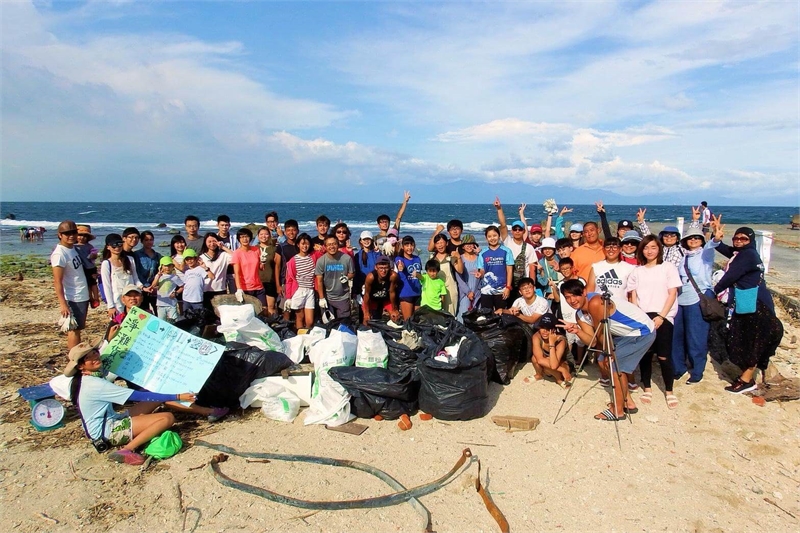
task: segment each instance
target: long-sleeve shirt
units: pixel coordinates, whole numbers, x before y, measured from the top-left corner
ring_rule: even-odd
[[[682,306],[687,306],[695,304],[699,302],[699,296],[690,281],[686,271],[687,265],[700,292],[704,292],[713,288],[713,283],[712,278],[715,250],[720,243],[716,242],[712,239],[707,242],[704,247],[698,250],[686,252],[684,260],[680,265],[678,269],[683,285],[679,292],[678,300],[678,304]]]

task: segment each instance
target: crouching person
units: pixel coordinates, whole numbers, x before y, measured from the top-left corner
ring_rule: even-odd
[[[565,356],[567,349],[567,342],[566,337],[557,333],[556,328],[557,323],[553,314],[546,314],[540,318],[538,324],[539,330],[532,336],[532,363],[536,372],[536,376],[549,376],[555,379],[556,383],[563,388],[571,386],[572,377]]]

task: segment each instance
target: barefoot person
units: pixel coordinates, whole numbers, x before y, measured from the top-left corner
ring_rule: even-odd
[[[532,363],[536,372],[535,380],[541,380],[543,376],[549,376],[555,379],[556,383],[563,388],[571,386],[572,377],[565,356],[567,349],[567,341],[565,337],[557,333],[556,327],[557,323],[555,318],[551,313],[541,317],[538,323],[539,330],[532,336]]]
[[[59,224],[57,231],[59,242],[49,258],[53,271],[54,287],[59,304],[61,316],[67,319],[71,314],[77,324],[76,328],[67,332],[67,348],[70,349],[82,341],[80,331],[84,329],[89,306],[90,294],[81,258],[74,248],[77,239],[78,229],[76,223],[70,220],[65,220]]]

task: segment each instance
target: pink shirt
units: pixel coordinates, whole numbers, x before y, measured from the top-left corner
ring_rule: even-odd
[[[661,313],[668,296],[668,290],[682,287],[682,283],[676,267],[671,263],[666,262],[649,268],[642,266],[637,266],[629,276],[627,282],[627,291],[635,290],[637,297],[636,305],[645,312]],[[677,313],[678,307],[677,296],[665,318],[674,323],[674,318]]]
[[[235,265],[239,264],[239,281],[241,289],[249,291],[262,289],[263,286],[259,276],[260,258],[260,252],[258,247],[250,247],[249,251],[241,248],[235,250],[232,255],[231,264]]]

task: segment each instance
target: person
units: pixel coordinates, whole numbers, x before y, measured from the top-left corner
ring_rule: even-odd
[[[627,374],[632,373],[655,340],[655,325],[645,312],[630,302],[612,297],[609,300],[598,294],[588,294],[584,285],[577,279],[564,281],[561,287],[562,296],[570,307],[576,310],[577,323],[573,324],[562,320],[565,330],[578,336],[585,345],[591,345],[594,341],[603,346],[607,353],[613,353],[615,362],[612,371],[614,401],[608,407],[594,417],[598,420],[609,421],[624,419],[627,412],[635,412],[636,406],[629,394]],[[604,327],[608,327],[614,347],[604,345]],[[605,356],[601,362],[608,371],[612,369]],[[604,323],[607,304],[608,322]]]
[[[355,271],[353,281],[353,296],[363,305],[364,283],[368,275],[375,270],[376,261],[381,255],[379,252],[375,251],[373,235],[371,231],[366,230],[361,232],[359,239],[360,250],[354,254],[354,261]]]
[[[548,212],[545,223],[544,234],[545,237],[553,237],[557,240],[565,238],[564,227],[564,215],[573,211],[573,209],[563,206],[554,222],[552,219],[554,213]]]
[[[559,259],[569,258],[574,250],[573,242],[568,238],[561,238],[556,241],[556,252]]]
[[[216,235],[219,246],[222,250],[231,253],[239,247],[239,243],[236,236],[230,233],[231,223],[229,216],[222,214],[217,217],[217,231]],[[223,277],[225,281],[224,285],[229,293],[234,293],[236,289],[234,269],[230,262]],[[204,253],[201,248],[197,253],[201,255]],[[203,238],[203,245],[207,244]]]
[[[416,309],[420,307],[421,286],[420,282],[417,278],[416,274],[422,270],[422,265],[419,256],[415,255],[416,244],[414,238],[409,235],[405,235],[402,240],[402,254],[397,257],[395,261],[395,265],[401,282],[400,294],[399,295],[401,312],[404,320],[408,320]]]
[[[280,242],[276,250],[275,259],[275,272],[279,274],[276,278],[276,290],[280,298],[283,298],[282,307],[284,309],[284,319],[289,320],[289,312],[285,311],[286,303],[290,300],[285,294],[286,270],[288,262],[298,251],[296,240],[299,233],[299,226],[296,220],[290,219],[284,223],[283,235],[284,241]]]
[[[583,244],[583,224],[578,223],[574,223],[569,227],[568,237],[572,243],[573,250],[578,248],[579,246]]]
[[[577,247],[570,256],[574,263],[574,268],[577,270],[578,276],[588,280],[590,276],[593,264],[604,260],[605,258],[603,241],[599,239],[599,231],[597,223],[590,221],[583,224],[583,235],[584,243]]]
[[[630,275],[636,267],[628,263],[620,261],[620,241],[615,236],[606,240],[603,244],[604,260],[594,263],[591,268],[586,290],[590,293],[600,292],[600,287],[604,286],[610,291],[612,295],[620,299],[627,299],[629,290],[627,287],[627,281]]]
[[[95,238],[89,225],[77,225],[78,232],[77,237],[77,243],[73,246],[81,258],[85,275],[89,288],[90,302],[91,308],[97,308],[100,304],[100,296],[98,288],[98,270],[96,264],[96,260],[98,256],[98,251],[91,243]]]
[[[536,283],[537,288],[541,288],[543,295],[549,300],[554,300],[554,290],[558,282],[561,278],[559,271],[559,258],[556,253],[556,240],[550,237],[542,239],[540,250],[542,254],[537,271]]]
[[[710,298],[714,298],[712,275],[714,264],[715,250],[724,235],[716,226],[716,221],[712,221],[714,232],[713,238],[706,243],[704,234],[697,228],[690,228],[681,240],[681,246],[686,250],[684,260],[679,269],[679,273],[683,284],[678,294],[678,309],[675,317],[671,357],[675,380],[681,379],[688,370],[690,375],[685,384],[689,385],[698,383],[702,380],[707,360],[710,324],[703,319],[699,298],[698,291]]]
[[[135,260],[138,278],[142,282],[144,286],[149,288],[152,284],[155,276],[159,271],[160,267],[161,254],[153,249],[154,243],[154,233],[148,230],[141,233],[140,237],[142,246],[139,250],[134,250],[133,255]],[[144,309],[155,314],[157,305],[155,292],[145,292],[143,306]]]
[[[259,276],[264,290],[267,303],[267,307],[266,312],[267,316],[274,316],[277,312],[276,304],[277,296],[277,287],[274,267],[275,261],[275,242],[271,235],[269,228],[262,226],[258,231],[257,235],[261,266],[259,272]]]
[[[627,289],[630,293],[630,300],[646,313],[653,322],[656,330],[656,337],[650,349],[646,352],[639,365],[643,389],[640,401],[646,405],[652,402],[651,378],[652,374],[652,359],[655,354],[661,369],[666,402],[669,409],[677,408],[679,401],[673,392],[674,374],[672,363],[672,349],[674,329],[673,324],[678,311],[677,294],[682,284],[677,269],[670,263],[663,261],[662,243],[654,236],[650,235],[643,238],[637,252],[638,259],[640,266],[636,266],[628,278]]]
[[[514,259],[511,250],[500,243],[500,231],[497,226],[490,225],[484,232],[489,246],[479,254],[485,270],[482,279],[480,306],[494,310],[505,308],[511,292],[511,284]]]
[[[263,310],[267,308],[266,294],[260,279],[261,262],[259,249],[250,245],[253,237],[252,233],[247,227],[237,230],[237,239],[240,247],[232,253],[231,262],[234,267],[236,286],[235,296],[240,303],[244,301],[244,293],[257,298],[262,305]]]
[[[203,300],[204,306],[207,310],[213,311],[212,299],[216,296],[228,293],[227,275],[231,263],[232,253],[223,250],[215,233],[207,233],[204,237],[204,242],[201,251],[199,259],[210,271],[213,276],[205,278],[205,283],[203,289]]]
[[[329,231],[331,222],[329,218],[323,214],[316,218],[316,228],[318,235],[312,239],[312,246],[313,252],[321,251],[325,252],[325,247],[324,243]]]
[[[760,256],[755,246],[755,234],[751,227],[740,227],[733,233],[732,247],[720,241],[716,250],[729,259],[725,273],[713,288],[715,294],[719,295],[727,291],[727,305],[733,311],[729,321],[729,332],[726,344],[731,362],[743,370],[741,374],[725,391],[737,394],[751,391],[757,388],[754,377],[756,369],[766,370],[770,358],[774,355],[783,335],[783,326],[775,313],[772,297],[763,278],[764,266]],[[722,224],[718,223],[718,231],[722,232]]]
[[[676,226],[666,225],[659,234],[659,240],[661,240],[664,249],[663,256],[664,261],[670,262],[678,269],[682,263],[685,253],[684,249],[679,244],[681,237],[680,231]],[[644,236],[652,234],[645,220],[646,208],[639,208],[637,215],[637,220],[641,235]],[[701,226],[698,218],[693,215],[693,219],[689,226],[689,230],[696,228],[701,230]]]
[[[105,241],[106,245],[102,255],[101,276],[109,318],[113,320],[117,314],[124,312],[124,306],[121,301],[122,289],[130,284],[142,287],[137,273],[134,256],[123,253],[123,238],[118,234],[113,233],[106,236]]]
[[[456,277],[460,299],[457,316],[460,320],[464,313],[470,311],[478,304],[481,295],[480,288],[481,277],[483,276],[483,265],[482,260],[478,254],[478,247],[473,235],[468,234],[462,236],[462,243],[459,247],[461,256],[461,261],[464,266],[463,272]]]
[[[556,332],[557,320],[552,314],[545,314],[538,320],[538,330],[532,335],[532,356],[531,360],[535,371],[534,380],[539,381],[546,376],[552,377],[558,385],[565,389],[571,386],[572,376],[565,356],[568,347],[566,337]]]
[[[185,219],[184,223],[186,232],[186,236],[185,241],[186,247],[194,250],[199,254],[203,244],[203,239],[199,234],[200,223],[199,218],[193,215],[188,215]]]
[[[353,262],[352,257],[341,252],[339,248],[339,242],[335,236],[328,235],[324,242],[326,252],[317,260],[315,268],[317,294],[319,298],[318,302],[321,310],[331,309],[335,318],[345,318],[351,316],[351,304],[349,282],[354,276]]]
[[[183,315],[186,316],[188,311],[197,310],[202,310],[204,307],[204,288],[206,284],[206,280],[214,280],[214,275],[208,267],[200,262],[198,255],[192,248],[186,249],[183,256],[186,267],[183,278],[184,285],[182,294],[183,296]]]
[[[538,322],[541,317],[550,311],[550,306],[547,300],[535,293],[535,281],[531,278],[526,277],[520,280],[520,297],[516,299],[508,309],[496,309],[495,314],[509,314],[518,317],[529,326],[529,331],[533,331],[533,326]]]
[[[180,235],[174,235],[170,242],[170,257],[172,258],[176,273],[181,277],[185,268],[183,257],[183,254],[187,247],[186,242],[184,237]]]
[[[374,270],[367,275],[364,282],[363,302],[362,307],[363,317],[362,321],[365,327],[370,319],[379,320],[386,311],[393,322],[399,320],[400,315],[398,301],[398,286],[400,282],[398,274],[391,271],[391,259],[386,256],[380,256],[376,259]]]
[[[708,207],[708,203],[705,201],[701,201],[699,208],[702,211],[701,216],[701,220],[702,232],[704,236],[708,234],[711,228],[712,216],[712,212]]]
[[[573,262],[571,258],[566,257],[559,260],[559,269],[562,279],[556,283],[556,289],[553,293],[554,300],[557,304],[555,311],[556,316],[562,320],[569,323],[577,323],[577,319],[576,310],[571,307],[561,295],[561,287],[565,281],[572,279],[578,279],[584,287],[586,285],[586,281],[578,277],[576,272],[573,267]],[[574,348],[574,354],[580,362],[583,357],[586,346],[575,334],[566,332],[566,338],[572,352]]]
[[[607,216],[603,201],[596,201],[595,204],[597,213],[600,219],[600,226],[602,229],[604,240],[614,236],[617,236],[617,232],[612,234],[608,221]]]
[[[50,263],[53,269],[54,290],[59,303],[60,313],[63,318],[68,319],[71,315],[75,320],[76,324],[75,329],[70,329],[67,333],[67,348],[71,349],[81,342],[81,332],[85,327],[89,307],[90,297],[89,286],[85,274],[82,260],[75,248],[78,232],[78,228],[74,221],[64,220],[59,225],[57,230],[58,244],[53,251],[50,257]]]
[[[640,242],[641,242],[641,237],[638,232],[634,230],[626,231],[620,242],[621,246],[620,260],[634,266],[638,266],[638,261],[636,253]]]
[[[352,257],[355,255],[350,245],[350,241],[351,233],[346,223],[342,222],[338,222],[332,229],[331,234],[336,238],[339,251]]]
[[[388,235],[390,220],[389,216],[386,214],[382,214],[377,217],[378,233],[375,237],[374,244],[376,249],[380,249],[384,244]],[[399,232],[402,219],[411,196],[409,191],[404,191],[404,198],[395,218],[393,228]]]
[[[445,251],[449,254],[458,250],[458,247],[461,243],[461,235],[463,232],[463,224],[461,220],[457,219],[452,219],[447,223],[446,230],[449,236]],[[435,248],[434,237],[442,232],[446,228],[440,224],[438,224],[428,243],[428,251],[433,252]]]
[[[506,218],[500,200],[496,197],[494,203],[498,219],[498,227],[502,244],[511,251],[514,260],[511,281],[511,291],[509,297],[512,301],[519,296],[519,281],[526,276],[535,280],[537,275],[538,259],[536,248],[538,244],[531,243],[526,237],[526,224],[524,220],[517,220],[512,223],[510,235],[507,227]],[[524,217],[525,203],[519,209],[520,218]],[[541,227],[539,227],[539,238],[541,238]]]
[[[295,312],[295,324],[298,331],[305,328],[309,328],[313,325],[314,317],[314,312],[316,305],[314,291],[314,275],[316,262],[311,253],[311,239],[308,234],[302,233],[296,238],[297,253],[291,256],[286,265],[285,298],[289,305],[289,309]]]
[[[162,257],[159,262],[160,270],[154,277],[151,283],[150,287],[156,295],[156,314],[160,319],[165,320],[171,323],[177,321],[179,317],[177,295],[183,292],[184,281],[174,273],[174,265],[170,257]]]
[[[437,311],[445,310],[444,305],[447,298],[447,291],[445,282],[440,276],[440,263],[435,259],[431,259],[427,261],[425,266],[426,272],[422,275],[418,270],[414,275],[419,280],[422,287],[421,300],[421,305]]]
[[[626,234],[630,231],[635,231],[632,220],[624,219],[618,222],[617,227],[616,236],[621,242]]]
[[[446,291],[443,305],[440,309],[456,317],[458,310],[457,308],[459,299],[458,292],[457,276],[463,273],[463,265],[460,259],[460,255],[457,250],[450,252],[446,251],[448,242],[447,238],[441,234],[434,235],[434,251],[429,258],[437,262],[439,265],[438,277],[443,281]],[[422,297],[423,301],[422,305],[425,305],[425,285],[424,281],[422,285],[423,291]]]
[[[127,254],[132,255],[136,246],[140,243],[141,235],[138,229],[134,227],[128,227],[123,230],[122,236],[123,242],[123,252]]]
[[[286,241],[286,238],[284,232],[280,226],[278,213],[275,211],[271,211],[265,214],[265,225],[269,232],[271,240],[276,243],[276,246]]]

